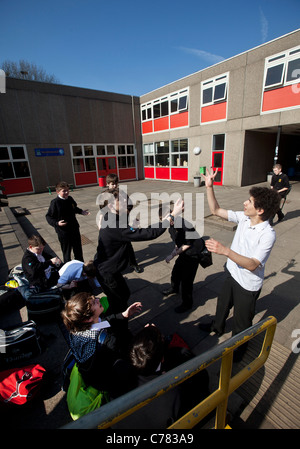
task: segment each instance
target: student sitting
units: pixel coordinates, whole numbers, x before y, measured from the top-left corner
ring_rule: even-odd
[[[82,292],[73,296],[66,302],[62,317],[65,328],[69,332],[65,335],[72,353],[75,358],[78,369],[86,385],[89,385],[100,391],[108,391],[111,397],[116,397],[124,393],[132,388],[131,384],[134,379],[130,365],[126,361],[126,357],[130,336],[128,329],[128,318],[135,313],[141,311],[141,303],[137,302],[128,307],[125,311],[116,315],[112,315],[101,318],[104,309],[99,299],[89,293]]]
[[[19,287],[20,292],[26,300],[27,299],[34,294],[37,294],[48,290],[56,285],[59,277],[58,270],[58,266],[61,265],[61,261],[58,257],[54,257],[44,250],[46,243],[42,237],[38,235],[33,235],[28,240],[28,247],[25,252],[22,259],[22,268],[29,285]]]
[[[59,278],[57,284],[58,287],[62,287],[64,291],[65,296],[69,297],[75,292],[77,293],[81,291],[88,291],[92,292],[95,287],[100,287],[100,285],[95,277],[96,275],[96,268],[92,260],[85,263],[81,261],[77,260],[71,260],[62,266],[59,271]],[[66,290],[69,290],[67,295]]]

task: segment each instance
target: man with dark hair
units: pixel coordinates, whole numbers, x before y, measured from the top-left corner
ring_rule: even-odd
[[[233,325],[233,336],[251,326],[255,311],[255,304],[260,294],[264,278],[264,268],[276,239],[275,231],[269,223],[269,219],[273,217],[274,213],[278,210],[280,198],[277,192],[271,189],[263,187],[251,187],[249,199],[244,202],[244,211],[236,212],[220,208],[214,193],[213,182],[218,170],[214,172],[208,170],[206,175],[202,175],[205,181],[208,203],[212,214],[233,222],[237,223],[238,225],[232,244],[230,248],[213,239],[206,240],[206,245],[209,251],[227,257],[226,271],[227,277],[218,298],[215,320],[210,324],[199,324],[200,329],[215,333],[220,336],[224,333],[225,325],[230,309],[234,306]]]

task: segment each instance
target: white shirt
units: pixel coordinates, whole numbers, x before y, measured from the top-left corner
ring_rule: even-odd
[[[254,226],[251,226],[250,218],[245,215],[244,212],[235,212],[231,210],[228,210],[228,220],[237,223],[238,225],[231,247],[232,250],[243,256],[256,259],[261,263],[254,271],[250,271],[238,265],[230,259],[227,259],[227,268],[233,278],[244,288],[251,291],[258,291],[262,287],[264,275],[265,264],[270,254],[276,240],[276,234],[274,230],[270,225],[268,220]]]

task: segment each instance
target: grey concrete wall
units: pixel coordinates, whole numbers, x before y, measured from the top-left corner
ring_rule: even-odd
[[[87,144],[98,143],[136,143],[140,154],[141,150],[140,111],[138,97],[78,88],[67,86],[48,84],[8,78],[6,85],[6,94],[1,94],[0,123],[0,143],[9,145],[20,144],[26,145],[35,191],[44,191],[45,185],[56,184],[58,177],[74,183],[69,145],[73,143]],[[65,156],[40,158],[35,156],[34,148],[43,148],[64,147]],[[141,165],[141,157],[139,157],[138,172],[142,174]]]

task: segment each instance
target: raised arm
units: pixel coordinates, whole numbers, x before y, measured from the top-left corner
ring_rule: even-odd
[[[220,207],[216,199],[213,187],[213,183],[218,171],[218,169],[216,169],[214,173],[212,169],[210,170],[208,169],[206,175],[202,174],[200,175],[205,179],[205,183],[207,194],[207,198],[209,207],[212,214],[228,220],[228,212],[226,209],[220,208]]]

